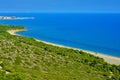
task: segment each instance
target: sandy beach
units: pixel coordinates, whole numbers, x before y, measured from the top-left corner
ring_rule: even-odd
[[[37,41],[44,42],[42,43],[49,44],[55,46],[67,48],[70,48],[76,50],[81,50],[85,52],[89,53],[95,56],[97,56],[104,59],[105,61],[111,64],[120,65],[120,58],[118,57],[111,56],[102,54],[103,53],[98,53],[94,52],[81,49],[75,48],[70,47],[61,45],[48,42],[39,40],[38,39],[34,39]],[[17,35],[16,32],[18,32],[27,31],[23,29],[18,30],[20,29],[17,30],[8,30],[7,32],[11,34],[12,35]]]
[[[24,29],[17,29],[13,30],[8,30],[7,32],[11,34],[12,35],[19,35],[15,33],[18,32],[22,32],[27,30]]]

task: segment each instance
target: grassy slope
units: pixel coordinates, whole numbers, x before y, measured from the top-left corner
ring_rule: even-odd
[[[110,79],[110,77],[116,80],[119,80],[120,78],[120,66],[111,65],[105,62],[104,61],[103,59],[96,57],[84,52],[75,50],[57,47],[42,43],[43,42],[38,42],[31,38],[23,37],[14,35],[10,35],[10,34],[6,32],[6,30],[13,29],[23,29],[23,27],[11,27],[3,25],[0,25],[0,80],[103,80]]]

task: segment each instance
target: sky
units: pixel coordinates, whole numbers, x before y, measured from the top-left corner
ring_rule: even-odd
[[[120,13],[120,0],[0,0],[0,12],[107,12]]]

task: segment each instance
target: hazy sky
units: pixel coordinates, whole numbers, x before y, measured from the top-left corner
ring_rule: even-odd
[[[0,0],[0,12],[120,12],[120,0]]]

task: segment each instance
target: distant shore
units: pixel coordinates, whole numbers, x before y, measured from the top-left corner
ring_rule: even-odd
[[[48,44],[55,46],[67,48],[70,48],[76,50],[81,50],[87,53],[91,54],[95,56],[97,56],[104,59],[105,61],[111,64],[120,65],[120,58],[118,57],[111,56],[102,54],[103,53],[98,53],[94,52],[81,49],[75,48],[70,47],[61,45],[48,42],[36,39],[34,40],[38,41],[43,42],[43,43]],[[11,34],[12,35],[19,35],[15,33],[18,32],[22,32],[27,30],[24,29],[19,29],[15,30],[8,30],[7,32]]]
[[[0,16],[0,20],[20,20],[31,19],[35,19],[35,17],[23,17],[11,16]]]

